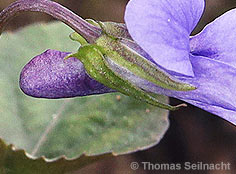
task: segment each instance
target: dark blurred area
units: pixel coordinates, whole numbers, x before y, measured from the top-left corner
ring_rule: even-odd
[[[204,111],[193,106],[190,105],[186,108],[170,113],[170,128],[160,143],[154,147],[147,150],[98,162],[87,167],[77,173],[86,174],[129,174],[133,173],[142,174],[150,173],[161,174],[167,174],[171,173],[180,174],[184,174],[188,173],[195,174],[236,174],[236,127],[218,117]],[[97,20],[123,22],[125,6],[128,0],[60,0],[56,1],[59,2],[84,18],[92,18]],[[142,167],[135,171],[131,170],[130,163],[135,161],[140,163],[142,162],[161,163],[179,163],[190,162],[195,163],[199,162],[208,163],[219,163],[223,162],[231,164],[230,171],[210,170],[212,171],[188,171],[184,170],[176,171],[157,171],[153,170],[145,171]],[[195,33],[199,32],[205,25],[228,10],[236,7],[236,0],[206,0],[206,7],[205,12],[199,24],[194,32]],[[8,30],[14,30],[26,25],[41,21],[46,22],[53,20],[52,18],[46,15],[37,13],[26,13],[15,18],[6,28]],[[1,10],[15,0],[1,0],[0,5]],[[171,105],[179,104],[181,102],[175,99],[171,99]]]

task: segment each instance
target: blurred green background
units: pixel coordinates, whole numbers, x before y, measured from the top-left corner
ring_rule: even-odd
[[[130,169],[130,163],[134,161],[140,162],[165,163],[183,163],[187,161],[195,163],[199,161],[206,163],[231,162],[231,171],[192,171],[188,173],[195,174],[236,174],[236,127],[225,121],[215,116],[190,105],[186,108],[175,112],[171,112],[170,117],[170,127],[165,136],[160,143],[151,149],[135,153],[125,156],[118,157],[96,163],[85,168],[77,173],[86,174],[130,174],[134,173],[139,174],[144,174],[148,173],[159,174],[171,173],[180,174],[185,174],[187,171],[145,171],[141,168],[135,172]],[[92,18],[97,20],[123,22],[125,6],[128,0],[60,0],[56,1],[59,2],[84,18]],[[194,32],[195,33],[199,32],[205,25],[226,11],[236,7],[236,0],[206,0],[206,7],[205,12],[199,24]],[[13,31],[27,25],[37,22],[48,22],[53,20],[52,18],[46,15],[37,13],[26,13],[17,17],[12,21],[9,24],[5,29]],[[15,0],[1,0],[0,5],[1,10]],[[171,104],[173,105],[181,102],[175,99],[171,99]]]

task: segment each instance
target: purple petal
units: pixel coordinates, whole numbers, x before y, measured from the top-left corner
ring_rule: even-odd
[[[87,75],[82,64],[79,60],[75,58],[70,58],[64,61],[64,57],[68,55],[69,53],[52,50],[47,50],[47,51],[38,56],[34,57],[23,69],[20,76],[20,86],[24,93],[31,96],[35,97],[44,98],[62,98],[79,96],[83,96],[103,93],[112,92],[112,90],[99,83]]]
[[[203,31],[199,34],[191,38],[190,42],[190,46],[192,54],[197,55],[208,57],[225,63],[235,67],[236,69],[236,33],[235,35],[236,27],[236,9],[235,9],[226,13],[205,27]]]
[[[132,37],[154,60],[158,64],[166,69],[180,73],[186,75],[193,76],[192,67],[189,58],[189,38],[190,34],[198,22],[202,14],[204,7],[204,0],[134,0],[130,0],[127,6],[125,15],[125,19],[128,30]]]
[[[209,112],[215,114],[236,125],[236,98],[235,100],[236,92],[236,68],[232,66],[213,60],[209,58],[197,56],[191,56],[191,60],[193,67],[195,75],[194,79],[185,79],[185,81],[197,86],[199,88],[196,90],[188,93],[184,93],[172,92],[171,96],[178,98],[192,104]]]
[[[192,84],[198,88],[192,91],[184,92],[174,91],[170,90],[166,90],[156,86],[146,81],[132,77],[134,83],[139,84],[139,86],[151,92],[161,94],[180,99],[194,105],[207,111],[211,113],[215,114],[236,125],[236,98],[235,100],[236,92],[236,68],[227,64],[205,57],[197,56],[191,56],[190,59],[193,66],[195,77],[191,78],[183,77],[179,79],[185,82]]]

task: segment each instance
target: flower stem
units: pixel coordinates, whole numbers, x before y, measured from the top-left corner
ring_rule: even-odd
[[[3,31],[4,27],[10,19],[23,12],[31,11],[34,12],[40,12],[45,13],[63,22],[69,26],[78,33],[82,35],[89,43],[93,43],[100,35],[101,33],[101,29],[89,23],[85,20],[68,9],[57,3],[49,0],[19,0],[14,2],[0,13],[0,33]]]

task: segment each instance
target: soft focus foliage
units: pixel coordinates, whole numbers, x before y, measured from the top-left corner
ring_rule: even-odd
[[[112,154],[111,153],[94,156],[88,157],[90,156],[83,155],[76,159],[70,160],[66,159],[65,157],[61,157],[53,160],[48,160],[43,157],[37,159],[33,158],[23,150],[16,150],[14,146],[10,145],[7,146],[0,138],[0,152],[1,156],[0,163],[0,173],[3,174],[37,174],[62,174],[66,173],[68,174],[72,172],[76,171],[86,166],[87,165],[102,159],[108,158],[112,156]]]

